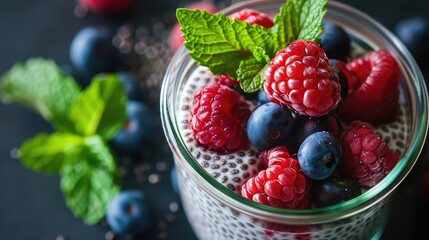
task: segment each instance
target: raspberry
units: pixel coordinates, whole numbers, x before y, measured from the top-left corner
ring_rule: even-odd
[[[379,50],[370,52],[363,57],[354,60],[346,65],[355,77],[349,78],[349,91],[347,97],[340,103],[338,108],[340,117],[347,122],[351,122],[355,120],[359,120],[375,124],[387,123],[395,119],[399,106],[399,88],[400,72],[395,59],[387,52],[383,50]]]
[[[260,155],[261,160],[265,167],[269,167],[273,165],[279,165],[283,167],[291,166],[295,169],[300,169],[300,166],[298,161],[294,161],[297,159],[292,158],[290,154],[288,149],[284,146],[278,146],[268,150],[262,151]]]
[[[389,149],[388,145],[374,132],[373,126],[369,123],[357,120],[348,125],[341,135],[341,142],[343,154],[343,157],[339,165],[340,171],[346,175],[354,177],[359,181],[361,185],[368,187],[372,187],[382,180],[393,168],[399,160],[399,155],[395,152]]]
[[[243,9],[228,16],[232,19],[236,19],[240,21],[245,21],[249,23],[250,25],[254,25],[255,24],[260,25],[266,28],[270,28],[274,25],[273,21],[269,18],[269,16],[263,13],[256,10],[250,9]]]
[[[325,115],[331,110],[335,108],[340,100],[340,85],[338,76],[330,65],[324,50],[319,47],[316,42],[307,40],[296,40],[285,48],[278,51],[276,55],[270,62],[264,74],[265,78],[264,87],[270,101],[287,106],[302,115],[315,116]]]
[[[239,86],[239,82],[238,81],[231,78],[227,75],[219,75],[215,76],[215,81],[218,83],[228,86],[232,88],[235,88]]]
[[[298,160],[291,158],[287,152],[276,149],[272,151],[268,150],[266,153],[269,158],[268,161],[268,168],[259,172],[257,176],[249,179],[242,187],[241,192],[242,196],[257,202],[268,205],[278,207],[295,209],[300,208],[306,208],[309,206],[308,193],[308,185],[306,176],[301,172]]]
[[[227,86],[216,83],[206,85],[197,91],[194,97],[193,104],[190,109],[188,124],[189,129],[193,132],[195,138],[198,143],[205,146],[210,149],[217,150],[223,152],[231,152],[247,145],[248,143],[246,128],[246,124],[251,112],[250,107],[243,97],[238,93]]]

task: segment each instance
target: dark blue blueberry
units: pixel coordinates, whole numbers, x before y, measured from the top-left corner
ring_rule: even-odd
[[[89,26],[80,30],[73,38],[70,48],[70,58],[73,65],[80,73],[90,78],[96,74],[104,72],[113,72],[121,68],[121,58],[119,50],[112,44],[112,39],[113,35],[109,28],[100,26],[99,27]]]
[[[331,134],[322,130],[321,132],[317,132],[310,135],[304,140],[298,150],[297,158],[300,164],[302,170],[306,176],[312,179],[317,180],[322,180],[327,178],[332,175],[337,166],[341,159],[341,146],[337,138]]]
[[[264,90],[260,91],[258,93],[258,102],[260,105],[270,102],[270,101],[267,94]]]
[[[152,115],[148,107],[144,103],[135,101],[128,101],[127,105],[126,114],[126,122],[123,129],[112,139],[111,143],[114,148],[119,151],[131,153],[140,151],[154,139],[154,120]]]
[[[123,84],[127,95],[129,100],[138,101],[143,101],[143,94],[142,90],[139,85],[138,85],[134,75],[130,72],[118,72],[118,76],[120,80]]]
[[[342,61],[334,59],[330,59],[329,62],[330,66],[334,69],[338,76],[340,81],[341,89],[340,94],[342,98],[345,98],[347,96],[348,90],[348,80],[346,74],[344,74],[344,71],[348,71],[349,70],[345,69],[346,63]]]
[[[395,33],[398,37],[404,44],[415,58],[420,60],[424,58],[429,59],[429,24],[427,20],[423,17],[415,17],[411,18],[405,19],[397,23],[395,27]]]
[[[317,132],[324,131],[328,132],[332,134],[337,137],[339,136],[341,129],[340,125],[337,119],[331,114],[327,114],[319,117],[310,117],[302,115],[296,116],[293,120],[293,124],[292,129],[289,135],[290,137],[287,138],[286,145],[291,153],[296,153],[304,139],[310,135]]]
[[[330,22],[323,22],[324,31],[320,36],[320,46],[324,49],[327,56],[331,59],[338,59],[346,62],[351,50],[350,38],[346,32],[343,28],[337,25]]]
[[[316,207],[324,207],[334,205],[351,199],[361,195],[361,191],[360,184],[356,180],[349,178],[343,178],[336,176],[332,176],[327,179],[320,181],[313,181],[312,190],[312,196],[313,202]]]
[[[177,176],[176,167],[174,167],[171,169],[170,176],[171,184],[173,189],[176,194],[180,193],[179,192],[179,186]]]
[[[276,146],[283,145],[291,129],[292,121],[293,117],[289,109],[281,107],[280,105],[271,102],[258,106],[252,113],[248,121],[247,126],[247,132],[250,143],[256,148],[260,150],[266,150]]]
[[[149,205],[143,192],[135,190],[124,190],[114,197],[109,204],[106,215],[107,222],[110,227],[112,231],[120,235],[134,235],[141,234],[148,230],[151,226],[152,222]]]
[[[65,74],[70,76],[83,88],[89,85],[91,79],[85,77],[79,72],[71,65],[65,64],[67,65],[63,65],[60,67],[61,69],[64,73]]]

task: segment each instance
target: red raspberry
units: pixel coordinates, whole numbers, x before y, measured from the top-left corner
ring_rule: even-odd
[[[206,85],[197,91],[194,97],[193,104],[190,109],[188,128],[192,131],[197,142],[205,146],[210,149],[226,152],[230,152],[246,146],[248,142],[246,128],[247,121],[251,113],[250,106],[241,95],[227,86],[216,83]]]
[[[215,81],[218,83],[228,86],[232,88],[238,87],[239,86],[239,82],[238,81],[233,79],[227,75],[219,75],[215,76]]]
[[[349,79],[349,91],[347,96],[338,106],[339,114],[345,121],[350,122],[354,120],[359,120],[368,122],[374,124],[386,123],[395,119],[399,106],[399,91],[400,71],[394,58],[387,52],[382,50],[368,52],[364,57],[356,59],[346,65],[355,77]]]
[[[262,151],[260,155],[260,158],[265,167],[269,167],[273,165],[279,165],[283,167],[285,167],[295,165],[297,165],[292,167],[299,170],[300,168],[299,162],[292,158],[290,154],[288,149],[284,146],[278,146],[268,150]]]
[[[341,135],[341,142],[343,154],[343,157],[339,165],[339,168],[345,175],[355,177],[363,186],[372,187],[382,180],[393,168],[399,160],[399,155],[390,149],[386,143],[374,132],[374,127],[369,123],[356,120],[348,125]]]
[[[270,62],[264,74],[265,79],[264,88],[270,101],[280,104],[284,104],[302,115],[315,116],[320,116],[326,114],[331,110],[335,108],[340,100],[340,85],[338,76],[330,65],[327,57],[323,49],[319,47],[316,42],[307,40],[295,40],[284,49],[279,50],[276,55]]]
[[[290,154],[284,152],[279,154],[275,151],[266,154],[280,156],[282,160],[269,157],[268,163],[270,164],[267,169],[260,171],[258,175],[250,179],[242,186],[241,195],[256,202],[272,206],[278,207],[295,209],[300,208],[307,208],[309,205],[308,194],[308,186],[307,179],[300,169],[300,166],[298,160],[291,158],[282,158],[285,156]]]
[[[78,2],[84,6],[85,6],[90,10],[94,12],[101,13],[111,13],[123,11],[129,8],[134,2],[134,0],[108,0],[110,1],[102,0],[78,0]]]
[[[245,21],[249,23],[251,25],[257,24],[262,26],[266,28],[270,28],[274,25],[273,21],[269,18],[269,16],[263,13],[256,10],[250,9],[243,9],[228,16],[232,19],[236,19],[240,21]]]

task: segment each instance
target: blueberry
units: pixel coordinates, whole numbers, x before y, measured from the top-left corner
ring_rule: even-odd
[[[297,158],[301,166],[301,168],[304,173],[308,177],[315,180],[322,180],[328,178],[333,173],[341,158],[341,146],[337,138],[331,134],[322,130],[321,132],[317,132],[310,135],[304,140],[298,150]]]
[[[332,59],[330,59],[329,62],[330,66],[334,69],[338,76],[339,77],[341,89],[340,94],[343,99],[347,96],[348,90],[348,77],[351,77],[344,72],[349,70],[346,69],[346,63],[340,60]]]
[[[399,39],[401,40],[411,53],[418,60],[429,57],[429,44],[428,46],[429,38],[429,24],[427,20],[423,17],[413,17],[411,18],[403,19],[397,23],[394,30]]]
[[[334,205],[349,200],[358,196],[361,194],[361,189],[359,183],[353,179],[349,178],[343,178],[336,176],[332,176],[327,179],[322,181],[314,181],[312,188],[312,193],[313,202],[316,207],[324,207]]]
[[[121,65],[120,61],[121,57],[119,51],[112,43],[112,39],[113,35],[109,28],[101,26],[97,27],[93,26],[87,26],[79,31],[73,38],[70,48],[70,58],[73,65],[80,73],[90,78],[91,77],[98,73],[105,72],[113,72],[118,70]]]
[[[119,151],[131,153],[141,151],[145,144],[149,144],[153,138],[154,128],[155,127],[153,117],[148,107],[144,103],[135,101],[128,101],[127,105],[126,114],[126,122],[123,129],[112,139],[111,143],[114,148]]]
[[[282,107],[275,103],[270,102],[259,106],[252,113],[248,121],[247,126],[247,132],[250,143],[256,148],[260,150],[266,150],[276,146],[284,144],[285,141],[291,129],[292,116],[290,110]]]
[[[258,94],[258,102],[260,105],[270,102],[270,101],[266,92],[262,90],[263,91],[259,91]]]
[[[171,169],[170,176],[171,184],[173,189],[176,194],[180,193],[179,192],[179,186],[177,176],[176,167],[174,167]]]
[[[129,100],[138,101],[143,101],[143,93],[134,76],[131,72],[118,72],[118,76],[120,80],[123,84],[127,95]]]
[[[293,120],[292,129],[286,141],[286,145],[291,153],[296,153],[301,144],[304,140],[306,138],[310,135],[317,132],[324,131],[328,132],[332,134],[336,137],[340,137],[339,136],[341,129],[341,127],[338,120],[331,114],[327,114],[319,117],[310,117],[302,115],[296,116]]]
[[[346,61],[350,53],[351,47],[350,38],[346,32],[343,28],[337,25],[330,22],[323,22],[324,31],[320,36],[320,46],[325,52],[328,58],[337,59],[341,60]]]
[[[143,192],[135,190],[124,190],[114,197],[109,204],[106,215],[107,222],[111,229],[116,233],[120,235],[136,235],[144,233],[151,226],[150,209],[149,205]]]

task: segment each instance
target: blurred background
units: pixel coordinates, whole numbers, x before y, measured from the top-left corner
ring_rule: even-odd
[[[170,40],[170,33],[175,23],[174,11],[178,7],[188,6],[196,1],[167,0],[147,1],[136,0],[132,6],[122,11],[116,12],[98,6],[86,5],[73,0],[58,1],[54,0],[0,0],[0,74],[4,73],[17,62],[23,62],[29,58],[40,57],[54,60],[57,64],[70,73],[84,86],[88,84],[88,72],[76,71],[70,52],[72,41],[79,31],[88,26],[105,26],[111,31],[113,43],[120,51],[121,57],[126,66],[119,66],[118,71],[132,69],[140,73],[138,81],[143,89],[148,91],[144,100],[156,116],[155,120],[159,125],[157,96],[164,69],[176,47]],[[60,180],[59,176],[42,174],[23,167],[16,157],[16,151],[23,141],[32,137],[41,132],[52,132],[51,126],[37,114],[18,104],[0,104],[0,239],[15,239],[19,240],[34,239],[42,240],[79,239],[120,239],[110,231],[106,221],[90,226],[75,218],[66,205],[59,186]],[[184,215],[170,175],[173,162],[166,143],[161,140],[161,145],[157,148],[127,158],[124,170],[126,187],[140,189],[144,191],[153,210],[152,227],[138,239],[196,239]],[[429,2],[425,0],[400,1],[396,0],[340,0],[366,13],[378,21],[400,37],[409,46],[424,74],[429,78],[429,52],[427,48],[429,32],[427,22]],[[389,224],[382,239],[410,239],[426,235],[424,230],[429,207],[429,174],[428,153],[426,147],[421,159],[394,196],[394,210]],[[235,1],[204,1],[217,9],[222,9]],[[158,134],[163,138],[161,130]]]

